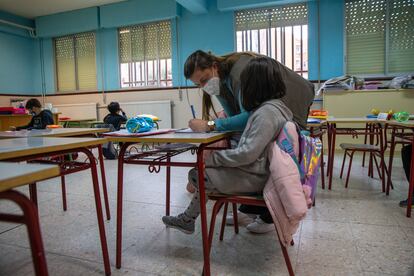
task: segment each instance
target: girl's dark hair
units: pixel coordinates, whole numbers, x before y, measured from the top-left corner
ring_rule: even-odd
[[[269,100],[282,98],[286,93],[286,87],[281,75],[279,64],[274,59],[267,57],[257,57],[252,59],[251,59],[240,75],[242,104],[247,111],[252,111],[264,102]]]
[[[117,113],[120,109],[120,106],[118,102],[111,102],[107,107],[108,111],[112,114],[113,114]]]
[[[42,108],[40,107],[42,107],[40,101],[34,98],[30,99],[26,102],[25,108],[28,109],[28,110],[33,108],[34,107]]]

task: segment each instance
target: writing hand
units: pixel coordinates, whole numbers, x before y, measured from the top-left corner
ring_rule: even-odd
[[[191,119],[189,122],[189,126],[193,131],[198,132],[205,132],[209,131],[209,128],[207,124],[207,121],[199,119]]]

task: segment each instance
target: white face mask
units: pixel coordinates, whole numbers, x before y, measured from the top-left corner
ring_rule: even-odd
[[[202,88],[205,92],[211,96],[215,95],[219,95],[220,93],[220,78],[218,77],[211,77],[213,78],[209,79],[205,86]]]

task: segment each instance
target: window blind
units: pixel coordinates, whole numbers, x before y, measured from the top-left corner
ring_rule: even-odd
[[[171,28],[170,21],[164,21],[122,28],[119,29],[120,63],[136,62],[148,60],[168,59],[171,58]]]
[[[307,5],[303,3],[301,4],[291,5],[287,5],[276,7],[261,9],[243,10],[235,12],[235,17],[236,31],[243,31],[255,29],[263,29],[275,27],[280,27],[298,25],[307,25]]]
[[[393,73],[400,72],[414,72],[414,0],[400,0],[398,1],[390,1],[389,8],[389,26],[390,37],[389,50],[389,72]]]
[[[77,65],[78,90],[91,90],[96,89],[97,85],[96,73],[95,40],[95,36],[92,32],[87,34],[80,34],[75,36],[75,45]]]
[[[83,33],[57,38],[55,38],[55,51],[56,67],[57,85],[58,91],[90,90],[96,89],[97,85],[96,74],[96,54],[95,37],[94,33]]]
[[[414,54],[414,33],[413,29],[414,21],[413,0],[347,0],[345,4],[346,36],[346,70],[348,74],[363,75],[371,74],[378,75],[384,75],[401,72],[407,72],[414,71],[414,63],[412,62]]]
[[[75,59],[74,46],[72,37],[63,37],[55,39],[55,51],[56,65],[57,87],[58,91],[70,91],[76,90],[75,65]]]

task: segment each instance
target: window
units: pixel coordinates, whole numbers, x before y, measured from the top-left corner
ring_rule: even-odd
[[[159,87],[172,86],[171,43],[171,25],[170,21],[163,21],[152,23],[132,26],[119,29],[119,44],[121,87],[142,87],[151,86]]]
[[[245,10],[239,11],[235,13],[236,30],[236,43],[238,52],[245,51],[251,51],[272,57],[306,78],[308,77],[308,69],[307,65],[308,53],[308,47],[307,43],[308,39],[307,4],[296,4],[263,9]]]
[[[413,60],[414,54],[414,0],[347,0],[345,4],[346,36],[346,71],[348,74],[373,75],[394,75],[404,73],[414,72],[414,64]]]
[[[56,75],[57,91],[63,91],[90,90],[96,90],[97,86],[96,73],[96,62],[95,33],[83,33],[81,34],[71,35],[54,39],[55,53]]]

